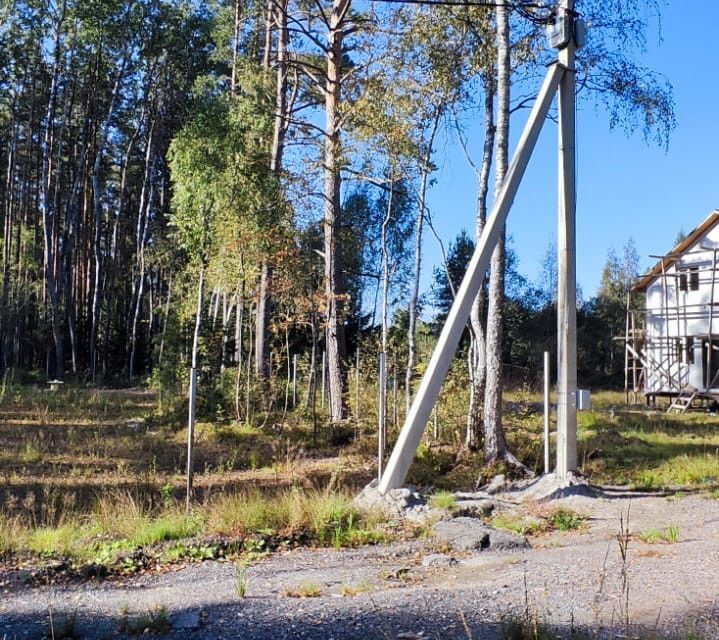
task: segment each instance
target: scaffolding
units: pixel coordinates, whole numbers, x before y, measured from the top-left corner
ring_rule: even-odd
[[[619,338],[625,346],[624,363],[625,367],[624,386],[626,402],[636,402],[641,394],[649,405],[655,405],[658,396],[670,399],[669,411],[686,411],[695,401],[712,402],[719,401],[719,343],[713,326],[716,316],[717,255],[719,248],[701,246],[694,250],[657,256],[659,261],[651,274],[642,278],[643,288],[636,286],[633,292],[646,292],[646,301],[643,308],[631,305],[631,295],[627,295],[625,334]],[[703,259],[688,265],[679,261],[701,255]],[[696,300],[691,303],[686,302],[690,297]]]

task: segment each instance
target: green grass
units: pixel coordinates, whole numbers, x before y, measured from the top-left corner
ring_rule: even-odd
[[[175,562],[183,560],[199,560],[217,557],[217,547],[196,542],[198,536],[205,534],[230,536],[246,542],[246,547],[261,550],[285,542],[325,546],[344,547],[375,543],[388,540],[390,536],[380,513],[361,512],[353,504],[351,494],[311,490],[289,489],[273,495],[254,491],[221,496],[202,505],[189,515],[174,505],[162,505],[151,509],[127,492],[117,492],[99,499],[94,512],[75,519],[70,518],[56,526],[34,526],[30,523],[0,515],[0,554],[27,551],[41,557],[65,558],[76,564],[91,563],[114,567],[118,559],[138,549],[146,549],[161,562]],[[123,571],[133,570],[133,564],[122,567]]]
[[[196,516],[188,516],[182,513],[171,513],[160,515],[160,516],[142,521],[130,538],[130,543],[137,547],[142,547],[156,544],[163,541],[177,540],[194,536],[200,533],[202,529],[202,519]]]
[[[557,508],[550,512],[546,517],[547,522],[555,529],[562,531],[570,531],[580,529],[586,520],[586,516],[579,514],[569,509],[561,508]]]
[[[671,416],[661,413],[647,415],[617,413],[613,418],[603,412],[579,413],[579,458],[584,472],[595,482],[630,486],[646,490],[669,489],[711,489],[719,487],[719,423],[709,414],[699,412]]]
[[[639,539],[648,544],[667,543],[671,544],[679,542],[680,536],[680,528],[676,525],[670,525],[667,529],[663,530],[655,528],[648,529],[638,534]]]
[[[541,522],[534,519],[530,519],[524,516],[517,516],[505,514],[499,514],[490,519],[490,523],[493,527],[507,530],[518,535],[531,535],[539,533],[544,529]]]
[[[331,546],[342,547],[382,541],[388,537],[382,528],[379,514],[363,513],[354,506],[350,495],[309,490],[303,491],[295,489],[283,492],[271,499],[258,492],[243,492],[221,498],[206,508],[207,529],[214,533],[229,535],[265,535],[296,539],[303,538],[321,546]]]
[[[25,546],[31,551],[44,556],[66,556],[73,555],[82,544],[85,533],[82,527],[75,523],[69,523],[56,527],[40,527],[29,531],[25,539]]]
[[[236,595],[243,600],[246,596],[248,584],[248,567],[246,563],[242,562],[236,563],[235,588]]]
[[[454,493],[449,491],[439,491],[430,496],[429,503],[431,507],[439,509],[452,510],[457,507],[457,501]]]

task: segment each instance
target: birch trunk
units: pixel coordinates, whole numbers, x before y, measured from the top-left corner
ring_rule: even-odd
[[[97,149],[91,176],[93,195],[94,230],[93,243],[94,278],[91,315],[91,329],[89,350],[91,377],[92,382],[96,381],[97,358],[97,341],[100,319],[102,276],[102,249],[101,245],[102,233],[102,209],[100,176],[105,147],[108,139],[110,123],[113,117],[120,87],[124,74],[127,58],[125,58],[120,67],[114,84],[107,115],[100,128],[100,134],[97,143]]]
[[[467,419],[466,446],[470,449],[477,448],[482,428],[482,409],[486,386],[486,331],[484,314],[486,306],[486,292],[483,285],[473,303],[470,315],[470,345],[469,354],[470,400]],[[489,73],[484,76],[485,102],[484,106],[485,132],[482,161],[478,177],[478,186],[476,220],[476,238],[479,239],[486,223],[487,207],[487,199],[489,188],[489,180],[495,140],[494,103],[495,94],[493,73]]]
[[[405,391],[406,413],[409,413],[413,395],[412,385],[415,373],[416,359],[416,327],[418,310],[419,286],[421,271],[423,228],[426,205],[426,195],[430,171],[434,140],[444,108],[444,103],[436,111],[422,164],[414,247],[414,254],[413,275],[408,313],[408,356],[405,377]]]
[[[269,71],[271,54],[272,32],[277,29],[276,78],[276,99],[272,146],[270,156],[270,169],[278,181],[282,172],[284,147],[287,128],[287,49],[289,34],[288,29],[287,0],[282,0],[278,2],[269,2],[268,7],[268,16],[266,25],[265,68]],[[267,391],[269,332],[271,301],[272,266],[266,256],[262,261],[259,280],[255,341],[255,372],[262,386],[265,406],[268,402]]]
[[[502,364],[501,360],[502,342],[502,307],[504,298],[505,234],[503,230],[492,256],[490,270],[489,297],[486,344],[486,385],[484,401],[485,457],[488,462],[506,458],[507,453],[506,442],[502,422]],[[496,142],[495,195],[500,191],[508,167],[510,72],[509,27],[509,8],[505,5],[498,5],[496,9],[497,37],[497,119]]]
[[[154,129],[155,125],[154,120],[150,128],[145,156],[145,168],[138,212],[138,219],[136,233],[137,269],[131,307],[132,314],[131,318],[129,374],[130,379],[135,378],[137,371],[137,357],[138,325],[143,303],[145,283],[145,250],[149,233],[149,210],[151,205],[153,190],[152,180],[153,150]]]
[[[58,84],[61,61],[61,35],[65,14],[65,3],[63,2],[57,24],[54,42],[53,67],[45,119],[43,138],[41,146],[41,183],[39,193],[39,206],[42,218],[44,253],[44,272],[46,289],[50,308],[50,317],[55,353],[55,377],[61,380],[64,376],[64,349],[59,296],[57,282],[56,227],[51,190],[53,170],[52,163],[54,126],[58,92]]]

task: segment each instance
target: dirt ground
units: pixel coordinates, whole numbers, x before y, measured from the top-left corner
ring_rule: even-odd
[[[571,497],[554,502],[588,516],[585,527],[577,531],[542,534],[530,537],[531,547],[523,551],[453,554],[458,563],[444,567],[422,567],[422,558],[438,550],[431,539],[349,550],[305,549],[276,553],[251,564],[244,579],[233,563],[204,562],[168,573],[102,581],[88,581],[56,586],[29,586],[22,570],[0,569],[0,639],[53,637],[113,638],[142,634],[171,638],[398,638],[498,638],[507,633],[509,621],[522,619],[553,627],[552,637],[576,637],[579,629],[593,637],[627,637],[627,623],[643,637],[719,638],[719,501],[701,495],[661,496],[612,491],[601,498]],[[676,542],[645,542],[653,530],[666,532],[671,526]],[[630,531],[624,562],[619,543],[620,519]],[[238,596],[238,581],[246,587],[245,597]]]

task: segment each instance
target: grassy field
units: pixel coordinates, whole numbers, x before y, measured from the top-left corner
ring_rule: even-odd
[[[155,564],[266,550],[281,545],[306,544],[344,546],[379,541],[398,534],[375,514],[360,513],[351,503],[352,496],[374,476],[374,437],[371,426],[372,406],[363,408],[367,424],[350,424],[332,431],[321,424],[315,439],[307,416],[298,411],[278,423],[269,418],[262,427],[222,421],[197,425],[195,510],[186,515],[183,501],[186,436],[181,405],[176,412],[160,412],[155,395],[143,390],[103,391],[72,388],[53,393],[25,389],[8,392],[0,404],[0,553],[7,558],[63,558],[76,565],[128,572]],[[715,496],[719,485],[719,420],[708,412],[677,415],[644,412],[642,407],[625,407],[621,394],[604,392],[593,395],[594,411],[579,413],[579,468],[592,482],[652,490],[705,491]],[[430,424],[409,476],[412,483],[443,489],[469,489],[499,469],[483,469],[479,453],[455,459],[464,430],[463,397],[446,389],[436,424]],[[530,393],[512,392],[505,397],[505,424],[510,447],[529,468],[539,471],[543,459],[541,398]]]

